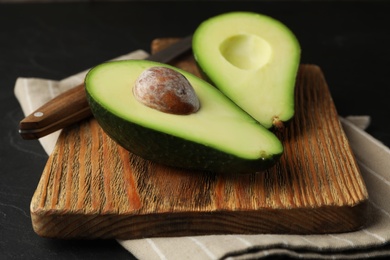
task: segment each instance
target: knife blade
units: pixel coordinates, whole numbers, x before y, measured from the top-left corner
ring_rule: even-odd
[[[32,113],[19,122],[19,133],[23,139],[29,140],[36,139],[43,137],[58,130],[71,125],[91,116],[92,114],[87,99],[84,84],[81,84],[59,95],[40,107]],[[184,38],[164,49],[152,55],[148,56],[145,60],[154,61],[162,63],[167,63],[190,50],[192,45],[192,35],[191,35]]]

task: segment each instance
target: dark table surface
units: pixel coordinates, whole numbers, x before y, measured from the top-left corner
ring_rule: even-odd
[[[1,118],[0,139],[0,259],[130,259],[134,258],[113,240],[84,241],[47,239],[37,236],[32,229],[29,206],[34,191],[48,157],[38,142],[22,140],[17,131],[19,121],[24,117],[13,92],[14,84],[18,77],[38,77],[59,80],[102,62],[137,49],[149,50],[151,40],[158,37],[185,36],[193,32],[199,23],[209,17],[223,12],[243,10],[264,13],[282,21],[295,33],[302,46],[302,63],[317,64],[322,68],[338,111],[340,115],[370,115],[373,121],[367,131],[386,145],[390,145],[389,77],[390,73],[390,2],[365,1],[323,2],[314,1],[260,2],[189,2],[184,1],[176,3],[146,2],[44,4],[0,4],[0,108]]]

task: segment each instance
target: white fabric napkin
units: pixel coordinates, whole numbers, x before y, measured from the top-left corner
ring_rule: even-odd
[[[139,259],[250,259],[268,257],[274,255],[284,255],[296,258],[325,259],[363,259],[381,256],[390,256],[390,201],[390,153],[390,149],[368,134],[364,130],[369,124],[370,118],[366,116],[353,116],[340,119],[356,157],[368,189],[372,211],[372,217],[366,227],[359,231],[347,233],[319,235],[273,235],[269,234],[247,235],[218,235],[183,237],[165,238],[150,238],[131,240],[117,240],[121,245]],[[15,85],[15,95],[18,100],[25,115],[29,115],[40,106],[57,95],[82,82],[88,70],[86,70],[63,80],[58,81],[36,78],[18,78]],[[51,153],[54,147],[60,131],[39,139],[47,154]],[[144,59],[148,54],[142,50],[138,50],[116,59]]]

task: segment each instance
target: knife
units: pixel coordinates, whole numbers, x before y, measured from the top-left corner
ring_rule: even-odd
[[[29,140],[36,139],[43,137],[58,130],[80,121],[92,115],[86,96],[84,83],[77,86],[59,95],[39,108],[19,122],[19,133],[23,139]],[[163,63],[167,63],[169,62],[190,50],[192,45],[192,35],[191,35],[184,38],[164,49],[144,59]]]

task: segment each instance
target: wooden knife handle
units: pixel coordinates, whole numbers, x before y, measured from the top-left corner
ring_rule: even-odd
[[[84,85],[84,83],[61,94],[39,108],[33,113],[22,120],[19,125],[19,132],[23,139],[37,139],[51,133],[77,122],[92,115],[86,96]]]

